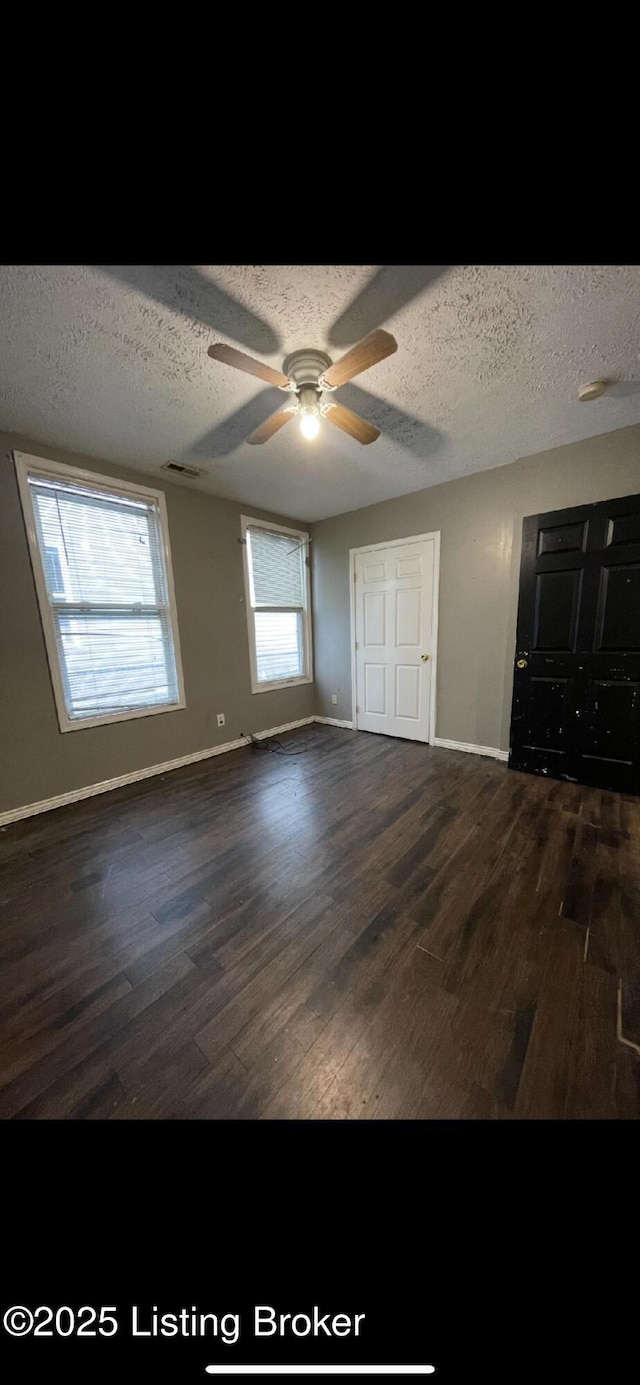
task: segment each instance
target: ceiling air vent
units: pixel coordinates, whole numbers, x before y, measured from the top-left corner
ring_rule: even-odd
[[[201,470],[174,461],[170,461],[163,465],[161,469],[171,472],[179,474],[189,478],[195,478],[199,477],[203,474]]]

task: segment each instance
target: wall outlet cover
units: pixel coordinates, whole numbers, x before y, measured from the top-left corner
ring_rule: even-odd
[[[338,698],[336,693],[332,694],[332,704],[336,705],[338,701]]]
[[[220,712],[217,716],[217,724],[219,728],[224,727],[225,723],[225,714]]]

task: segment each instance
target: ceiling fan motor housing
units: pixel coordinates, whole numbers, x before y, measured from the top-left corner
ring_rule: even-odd
[[[300,393],[304,386],[310,386],[317,392],[319,380],[332,363],[330,357],[322,351],[311,349],[303,349],[290,354],[283,363],[283,373],[288,376],[296,391]]]

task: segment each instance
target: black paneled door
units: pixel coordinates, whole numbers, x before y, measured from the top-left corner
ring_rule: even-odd
[[[610,789],[640,793],[640,494],[582,507],[529,517],[524,520],[509,764],[512,768]]]

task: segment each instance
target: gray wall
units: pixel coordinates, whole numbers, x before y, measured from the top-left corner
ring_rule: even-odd
[[[437,698],[437,733],[438,737],[508,750],[522,522],[527,515],[640,492],[640,426],[634,426],[525,458],[511,464],[316,523],[312,535],[317,713],[351,720],[349,548],[441,530],[441,548]],[[337,707],[330,702],[333,692],[339,694]]]
[[[121,467],[73,455],[19,438],[0,433],[0,813],[233,740],[241,734],[266,729],[314,714],[314,684],[253,695],[251,691],[239,519],[243,510],[265,518],[278,518],[239,504],[148,477]],[[187,706],[183,710],[62,734],[59,729],[11,452],[12,448],[162,489],[166,495]],[[217,730],[216,712],[226,712],[226,727]]]
[[[437,736],[507,749],[508,741],[522,518],[526,515],[640,491],[640,425],[522,459],[514,463],[312,525],[315,684],[257,695],[251,693],[244,599],[239,516],[243,510],[277,520],[276,516],[161,480],[167,501],[187,705],[185,710],[64,734],[59,731],[11,453],[15,448],[143,484],[146,477],[125,468],[72,455],[0,433],[0,813],[236,739],[240,734],[265,729],[314,714],[351,719],[348,549],[434,530],[442,531]],[[226,712],[226,727],[218,731],[216,712]]]

